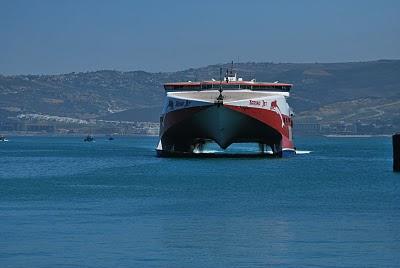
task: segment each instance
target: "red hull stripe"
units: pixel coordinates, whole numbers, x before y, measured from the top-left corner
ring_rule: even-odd
[[[282,114],[282,117],[277,113],[273,111],[265,109],[256,108],[250,107],[240,106],[224,105],[224,107],[240,112],[258,120],[272,127],[279,132],[282,136],[282,148],[293,148],[293,143],[289,139],[289,123],[282,124],[282,119],[287,122],[289,122],[289,117]]]
[[[289,135],[287,125],[283,125],[283,127],[282,128],[282,123],[281,116],[277,113],[273,111],[265,109],[249,107],[241,106],[224,105],[224,107],[226,107],[236,111],[240,112],[258,120],[272,127],[276,130],[283,135],[288,137]],[[282,119],[284,116],[286,115],[282,115]]]

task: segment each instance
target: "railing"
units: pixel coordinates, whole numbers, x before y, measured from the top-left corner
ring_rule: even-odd
[[[286,92],[290,91],[291,87],[289,86],[274,86],[270,85],[266,86],[262,85],[258,85],[236,84],[229,84],[224,83],[220,84],[207,84],[205,83],[200,85],[166,85],[164,86],[165,90],[175,90],[194,91],[207,90],[214,89],[218,90],[221,86],[222,89],[228,89],[232,90],[239,89],[243,89],[259,91],[279,91]]]

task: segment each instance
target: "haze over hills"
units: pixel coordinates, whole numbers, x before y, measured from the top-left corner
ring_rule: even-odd
[[[151,73],[140,71],[122,72],[109,70],[81,73],[72,73],[56,75],[30,75],[0,76],[0,122],[5,122],[27,114],[65,117],[84,120],[97,119],[112,121],[145,121],[158,122],[164,95],[163,83],[177,81],[191,81],[219,79],[219,68],[228,68],[231,64],[221,64],[175,72]],[[249,80],[255,78],[259,81],[277,81],[293,83],[292,95],[289,101],[295,112],[297,123],[340,124],[355,124],[380,128],[373,133],[383,133],[400,130],[400,60],[378,60],[380,61],[340,63],[238,63],[234,67],[239,76]]]

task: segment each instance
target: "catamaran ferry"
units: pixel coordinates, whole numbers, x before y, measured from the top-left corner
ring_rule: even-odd
[[[282,157],[295,154],[295,148],[293,143],[292,134],[293,123],[292,119],[293,113],[286,100],[289,96],[292,84],[273,82],[258,82],[254,79],[250,81],[245,81],[237,76],[231,67],[223,79],[198,82],[182,82],[168,83],[164,85],[166,95],[164,107],[160,119],[160,126],[159,141],[156,150],[158,156],[186,156],[202,154],[206,144],[212,142],[216,143],[224,150],[234,143],[258,143],[260,155],[270,155],[278,157]],[[219,76],[222,77],[222,69]]]

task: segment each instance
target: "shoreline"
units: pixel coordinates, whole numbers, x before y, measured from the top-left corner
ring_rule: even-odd
[[[85,137],[89,134],[87,133],[28,133],[4,132],[0,132],[0,135],[2,135],[6,137]],[[118,134],[100,133],[90,133],[90,135],[95,136],[102,136],[106,137],[110,136],[115,137],[158,137],[158,133],[157,135],[149,134],[122,134],[116,133]]]
[[[19,137],[87,137],[88,133],[45,133],[25,132],[10,132],[4,131],[6,132],[0,132],[0,135],[7,137],[12,137],[10,136]],[[330,138],[362,138],[385,137],[390,137],[396,133],[391,134],[355,134],[351,135],[339,134],[319,134],[309,135],[297,134],[296,137],[317,137],[315,136]],[[93,136],[103,136],[108,137],[106,136],[121,137],[158,137],[158,134],[129,134],[111,133],[113,134],[107,133],[89,133],[89,134]]]
[[[393,135],[391,134],[363,134],[353,135],[335,134],[326,134],[328,135],[323,135],[324,137],[331,138],[364,138],[381,137],[390,137]]]

